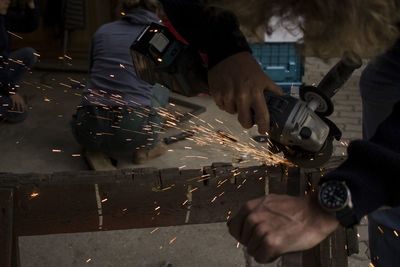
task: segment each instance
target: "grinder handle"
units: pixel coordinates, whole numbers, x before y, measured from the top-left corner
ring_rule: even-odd
[[[354,71],[362,66],[362,61],[360,57],[354,53],[349,52],[344,54],[342,58],[324,77],[317,87],[318,91],[325,95],[327,98],[332,98],[343,85],[347,81]]]

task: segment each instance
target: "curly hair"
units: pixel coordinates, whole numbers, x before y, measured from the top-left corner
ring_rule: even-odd
[[[275,16],[280,17],[280,24],[290,30],[287,26],[289,21],[291,25],[298,25],[304,34],[303,40],[314,55],[326,60],[331,54],[341,55],[345,52],[349,52],[364,56],[375,56],[383,52],[395,43],[399,36],[400,8],[400,0],[208,0],[206,3],[229,9],[237,16],[241,24],[255,34],[259,33],[261,27],[264,32],[271,33],[274,29],[268,26],[270,19]]]

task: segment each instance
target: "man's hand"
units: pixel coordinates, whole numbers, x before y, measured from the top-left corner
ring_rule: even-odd
[[[18,94],[13,94],[15,95],[10,95],[10,98],[12,102],[12,109],[16,111],[23,112],[24,112],[28,109],[27,108],[26,104],[23,98]]]
[[[246,246],[249,254],[254,257],[257,262],[264,263],[271,262],[281,255],[286,253],[305,250],[311,248],[319,243],[335,230],[339,224],[336,218],[322,209],[318,204],[316,198],[308,197],[293,197],[285,195],[276,195],[272,194],[265,197],[260,198],[247,202],[237,215],[228,222],[229,231],[239,242]]]
[[[208,71],[208,80],[210,92],[219,108],[233,114],[238,113],[238,120],[244,128],[251,128],[254,124],[258,124],[258,129],[261,134],[265,134],[269,129],[270,124],[268,111],[263,92],[265,90],[275,94],[282,94],[282,89],[273,82],[264,71],[252,55],[248,52],[241,52],[224,59]]]
[[[10,4],[10,0],[0,0],[0,15],[6,15]]]

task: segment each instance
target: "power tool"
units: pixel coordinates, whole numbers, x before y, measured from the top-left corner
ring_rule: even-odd
[[[270,148],[271,153],[283,152],[287,159],[296,165],[305,168],[313,168],[321,166],[330,159],[333,151],[333,139],[340,140],[342,134],[339,128],[328,117],[335,111],[331,98],[352,74],[355,69],[361,67],[362,61],[355,54],[351,58],[347,55],[340,60],[327,74],[322,80],[317,87],[311,86],[304,86],[300,88],[300,100],[290,95],[273,95],[265,90],[264,94],[270,115],[270,131],[268,137],[272,144]],[[207,69],[198,52],[191,47],[176,39],[169,29],[161,25],[154,23],[145,27],[131,47],[131,54],[138,77],[151,84],[159,83],[171,89],[188,96],[195,95],[201,92],[207,91]]]

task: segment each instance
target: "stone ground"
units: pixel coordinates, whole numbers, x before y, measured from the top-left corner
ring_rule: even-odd
[[[242,249],[236,247],[236,243],[227,233],[225,223],[163,228],[154,235],[148,233],[153,229],[140,229],[119,231],[27,237],[20,237],[21,260],[23,267],[38,266],[135,266],[157,267],[164,261],[170,261],[174,267],[219,266],[245,266]],[[22,85],[21,92],[28,97],[31,108],[28,120],[21,124],[12,125],[0,124],[0,146],[4,156],[0,164],[0,171],[23,173],[31,172],[44,173],[60,171],[71,171],[88,169],[82,157],[74,157],[70,155],[82,153],[80,147],[74,140],[69,128],[69,121],[80,99],[79,90],[68,87],[76,80],[84,82],[87,75],[76,73],[34,71]],[[358,82],[361,72],[357,71],[334,98],[335,112],[331,118],[343,131],[343,143],[335,142],[335,155],[342,155],[346,152],[345,143],[361,137],[361,104],[358,86]],[[231,162],[234,155],[232,151],[221,149],[210,150],[206,147],[196,147],[187,140],[170,146],[173,151],[142,165],[133,165],[128,161],[121,161],[119,168],[156,166],[162,168],[184,166],[191,168],[222,161]],[[208,107],[206,112],[199,116],[214,125],[243,138],[255,133],[255,128],[244,133],[234,116],[220,112],[209,97],[194,97],[186,100]],[[308,84],[317,83],[336,61],[326,64],[314,58],[306,58],[306,71],[303,81]],[[360,238],[360,254],[350,257],[349,266],[360,267],[369,266],[367,242],[367,223],[363,222],[359,228]],[[208,158],[201,160],[191,159],[190,155],[200,155]],[[278,262],[268,265],[252,265],[255,266],[279,266]],[[167,244],[174,237],[178,237],[172,245]],[[254,165],[259,163],[253,160],[248,165]],[[54,153],[53,149],[61,150],[61,153]],[[168,135],[177,132],[169,129]],[[220,124],[215,119],[225,122]]]

